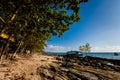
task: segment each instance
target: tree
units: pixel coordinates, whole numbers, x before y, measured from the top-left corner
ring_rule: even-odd
[[[79,49],[82,53],[83,52],[86,50],[84,50],[84,46],[80,46]]]
[[[80,19],[79,12],[79,8],[80,10],[79,4],[83,2],[87,2],[87,0],[0,0],[0,34],[4,32],[5,33],[10,36],[8,38],[8,39],[4,45],[4,47],[1,53],[2,54],[7,54],[6,48],[9,48],[8,44],[9,45],[13,45],[9,42],[9,38],[14,37],[15,43],[14,45],[18,47],[19,47],[19,50],[34,49],[39,45],[41,49],[43,49],[45,45],[46,47],[45,41],[50,39],[50,38],[55,35],[60,36],[64,35],[62,34],[69,29],[69,25],[73,24],[74,22],[78,22]],[[68,13],[71,12],[73,13]],[[16,48],[17,49],[18,51],[18,48]]]
[[[85,48],[85,52],[90,52],[91,50],[90,44],[88,43],[86,43]]]
[[[82,52],[90,52],[91,50],[90,44],[88,43],[87,43],[84,45],[79,47],[79,50]]]

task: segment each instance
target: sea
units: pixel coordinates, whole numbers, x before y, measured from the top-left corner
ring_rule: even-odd
[[[84,57],[88,56],[101,58],[114,59],[120,60],[120,52],[93,52],[85,53],[87,52],[84,52],[80,53],[80,55],[82,57]],[[51,54],[62,55],[66,55],[67,52],[48,52],[46,53]],[[82,56],[81,55],[82,54]]]

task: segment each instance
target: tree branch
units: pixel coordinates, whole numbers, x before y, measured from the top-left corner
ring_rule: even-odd
[[[15,18],[20,8],[20,6],[15,12],[11,18],[8,22],[9,23],[11,23]]]
[[[4,19],[0,16],[0,20],[5,24],[6,23]]]

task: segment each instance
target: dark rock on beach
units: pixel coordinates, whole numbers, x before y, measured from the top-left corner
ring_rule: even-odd
[[[43,80],[69,80],[119,80],[119,79],[115,77],[114,79],[110,76],[113,76],[114,72],[119,75],[120,75],[120,65],[116,62],[115,64],[113,60],[111,60],[98,58],[90,57],[86,57],[82,58],[74,57],[74,58],[69,55],[70,56],[59,56],[55,58],[59,61],[61,62],[57,63],[55,63],[59,65],[57,66],[50,65],[50,67],[45,67],[39,66],[37,70],[39,75],[42,76]],[[107,70],[108,72],[108,73],[110,74],[107,74]],[[112,72],[110,73],[109,73],[110,71]],[[119,60],[118,61],[119,63]]]

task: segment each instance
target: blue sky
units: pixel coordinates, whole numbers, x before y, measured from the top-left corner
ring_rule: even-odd
[[[47,51],[62,52],[70,50],[78,50],[80,45],[85,45],[83,44],[88,43],[90,44],[92,48],[91,47],[92,52],[119,52],[120,50],[120,0],[90,0],[86,3],[82,3],[80,6],[80,13],[81,18],[80,22],[75,23],[71,25],[69,30],[65,32],[63,36],[60,38],[59,38],[56,36],[52,37],[50,41],[47,42],[48,47],[44,50]]]

